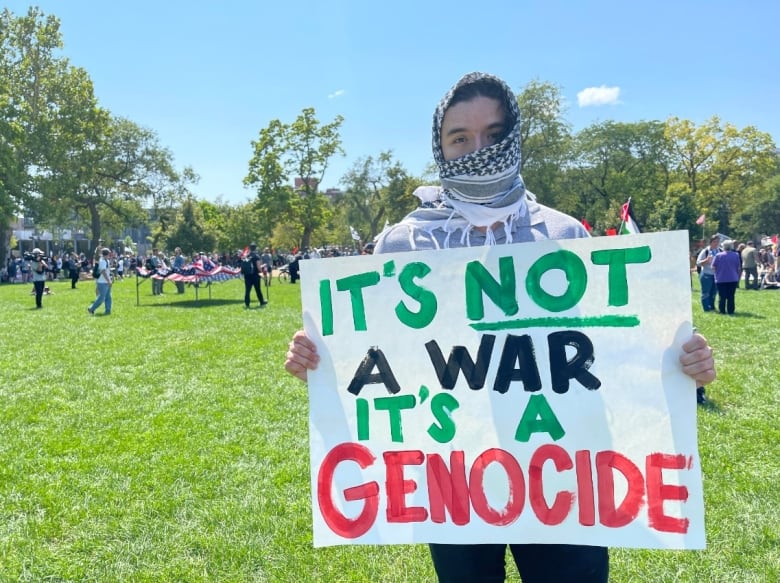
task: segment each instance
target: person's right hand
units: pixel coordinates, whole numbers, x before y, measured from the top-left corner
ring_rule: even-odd
[[[307,371],[316,369],[320,359],[315,344],[308,338],[303,330],[299,330],[294,335],[289,344],[289,349],[286,355],[285,368],[287,372],[305,382],[307,381]]]

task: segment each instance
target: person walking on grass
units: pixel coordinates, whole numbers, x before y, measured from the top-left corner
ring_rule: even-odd
[[[254,288],[261,308],[268,303],[264,298],[261,290],[260,281],[260,272],[262,268],[261,260],[257,250],[257,245],[253,242],[249,247],[249,252],[247,256],[243,258],[241,270],[244,278],[245,290],[244,301],[246,309],[250,308],[251,292]]]
[[[87,310],[90,315],[94,315],[95,311],[101,304],[105,305],[104,311],[105,315],[111,315],[112,305],[111,289],[113,284],[110,267],[109,258],[110,250],[104,247],[101,252],[101,256],[99,260],[99,275],[97,279],[97,296],[95,300]]]
[[[70,255],[68,259],[68,264],[69,274],[71,285],[71,289],[76,289],[76,285],[79,280],[81,269],[81,263],[77,255],[73,251]]]
[[[32,253],[33,259],[30,263],[30,267],[32,274],[32,279],[34,286],[36,309],[42,309],[42,296],[44,292],[46,278],[47,266],[46,260],[41,249],[35,248]]]

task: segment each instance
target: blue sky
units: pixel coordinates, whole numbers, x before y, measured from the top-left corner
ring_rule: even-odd
[[[780,5],[774,0],[644,1],[482,0],[477,2],[409,0],[381,3],[362,0],[288,1],[117,0],[39,0],[37,7],[60,18],[66,58],[90,74],[101,106],[156,132],[162,145],[172,150],[178,167],[191,166],[202,178],[193,191],[201,199],[241,202],[254,196],[241,185],[252,153],[251,142],[272,118],[291,123],[304,107],[314,107],[322,123],[340,114],[345,118],[341,133],[346,157],[332,160],[322,187],[339,187],[340,177],[360,158],[390,149],[411,173],[421,174],[430,160],[430,117],[439,99],[462,74],[478,69],[503,77],[517,91],[534,78],[561,86],[567,105],[566,117],[576,131],[597,121],[612,120],[629,122],[678,116],[700,123],[714,115],[741,128],[751,124],[780,140]],[[19,16],[31,3],[9,0],[3,4]],[[597,104],[578,102],[578,95],[594,97]]]

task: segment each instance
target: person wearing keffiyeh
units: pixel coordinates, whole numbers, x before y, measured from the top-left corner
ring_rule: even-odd
[[[527,242],[546,239],[580,238],[590,236],[578,220],[537,203],[536,198],[526,187],[520,173],[520,116],[516,98],[510,88],[499,78],[483,73],[472,73],[465,76],[444,96],[433,115],[432,147],[434,159],[438,167],[441,186],[422,187],[415,192],[424,202],[423,207],[412,212],[399,223],[387,229],[378,238],[375,253]]]
[[[516,98],[506,83],[494,76],[481,73],[472,73],[465,76],[444,96],[433,115],[432,148],[442,187],[425,187],[418,194],[429,199],[429,207],[415,210],[396,225],[383,232],[377,240],[376,253],[514,243],[550,239],[579,238],[590,236],[578,220],[537,203],[533,194],[527,190],[520,174],[520,116]],[[510,549],[524,581],[571,581],[606,582],[608,578],[608,550],[603,547],[571,545],[511,544]],[[504,581],[506,544],[430,544],[430,550],[439,581]]]
[[[384,230],[378,238],[374,252],[381,253],[531,242],[540,240],[581,238],[590,236],[579,220],[538,203],[534,195],[527,190],[520,174],[520,116],[516,98],[507,84],[497,77],[482,73],[470,73],[457,82],[446,94],[434,112],[432,145],[441,185],[424,187],[416,191],[423,204],[397,224]],[[607,582],[609,569],[607,548],[592,546],[544,544],[511,544],[510,548],[523,581],[529,583],[557,581]],[[465,545],[431,544],[430,549],[439,581],[504,581],[505,575],[505,544],[469,544]],[[702,336],[695,334],[683,347],[682,370],[696,381],[698,386],[711,382],[715,377],[712,350]],[[305,382],[308,370],[316,368],[320,359],[315,345],[302,330],[293,335],[286,357],[285,369]]]

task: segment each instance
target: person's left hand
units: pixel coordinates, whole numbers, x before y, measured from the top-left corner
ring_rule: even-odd
[[[679,359],[682,366],[682,371],[693,379],[696,383],[698,388],[712,382],[716,377],[715,365],[713,355],[713,350],[708,344],[706,339],[698,333],[694,333],[690,340],[685,343],[682,347],[684,352]]]

